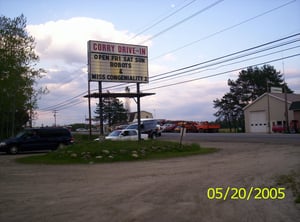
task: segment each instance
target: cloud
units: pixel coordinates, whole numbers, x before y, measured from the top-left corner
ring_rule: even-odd
[[[213,107],[213,100],[217,98],[221,98],[224,94],[225,91],[228,91],[227,81],[219,78],[211,78],[196,81],[191,83],[178,85],[154,90],[146,91],[156,93],[156,95],[143,98],[141,99],[143,108],[144,109],[154,113],[154,110],[158,118],[172,119],[195,120],[203,121],[206,120],[215,120],[215,117],[213,115],[216,111]],[[132,108],[134,111],[135,107]]]
[[[119,42],[124,42],[132,44],[139,44],[150,36],[142,36],[132,39],[132,37],[136,35],[125,30],[119,30],[111,23],[103,20],[81,17],[64,20],[52,21],[38,25],[31,25],[27,27],[31,35],[35,37],[37,54],[40,56],[40,66],[47,70],[45,77],[39,81],[39,84],[49,89],[50,93],[42,97],[39,103],[39,107],[45,110],[39,112],[39,118],[36,125],[52,125],[54,120],[52,110],[57,109],[57,124],[63,124],[81,122],[88,116],[87,99],[82,97],[87,90],[87,40],[93,40]],[[169,87],[153,90],[157,95],[142,98],[141,102],[142,109],[155,113],[157,118],[197,120],[214,120],[213,113],[215,112],[212,101],[216,98],[223,96],[223,92],[227,90],[227,82],[217,78],[210,78],[176,86]],[[154,61],[149,62],[149,76],[158,74],[172,70],[172,65],[176,59],[171,53],[162,58],[165,63]],[[142,84],[141,90],[158,86],[157,82],[152,82],[150,77],[150,84]],[[92,116],[94,116],[95,104],[99,102],[94,98],[92,101]],[[136,111],[136,104],[131,101],[131,110]],[[97,88],[97,83],[92,83],[91,89]],[[61,103],[68,106],[53,106]],[[104,87],[110,85],[110,83],[105,83]],[[152,42],[148,42],[146,45],[150,46]],[[170,80],[173,81],[180,81],[181,79]],[[161,83],[165,85],[168,81]]]
[[[29,32],[34,36],[37,44],[36,46],[36,50],[41,59],[59,61],[69,64],[78,63],[86,63],[87,58],[87,40],[96,40],[116,42],[126,42],[133,37],[134,33],[129,33],[125,30],[117,30],[112,23],[103,20],[84,17],[76,17],[66,20],[52,21],[38,25],[30,25],[27,27]],[[150,37],[148,36],[139,36],[139,37],[132,39],[130,43],[138,43]],[[146,43],[150,45],[150,42]]]
[[[162,57],[163,62],[164,61],[166,61],[171,62],[169,61],[173,62],[176,61],[176,56],[175,58],[174,54],[169,53],[165,55]]]
[[[36,45],[35,49],[40,58],[40,66],[47,70],[46,76],[39,81],[39,85],[46,87],[50,90],[49,94],[42,97],[39,103],[39,108],[44,108],[52,106],[60,102],[65,99],[71,98],[83,92],[87,91],[87,44],[88,40],[93,40],[117,42],[125,42],[131,44],[137,44],[150,37],[141,35],[134,38],[135,33],[130,33],[125,30],[117,30],[113,24],[103,20],[84,17],[77,17],[64,20],[50,21],[43,24],[27,26],[28,31],[35,39]],[[151,41],[145,44],[151,45]],[[76,107],[77,111],[80,108]]]

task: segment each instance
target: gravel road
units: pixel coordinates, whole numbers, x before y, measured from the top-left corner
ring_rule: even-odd
[[[33,222],[47,221],[51,222],[70,221],[75,222],[88,221],[92,222],[107,221],[161,221],[166,222],[197,221],[276,221],[300,221],[300,204],[294,204],[294,198],[290,189],[285,190],[286,197],[282,200],[256,200],[252,197],[248,200],[208,200],[207,195],[208,188],[224,187],[243,187],[248,189],[252,187],[278,187],[275,182],[275,176],[296,172],[300,172],[300,148],[295,145],[279,145],[256,143],[233,143],[205,142],[201,146],[221,148],[219,152],[213,154],[163,160],[91,165],[25,165],[15,163],[14,159],[21,156],[0,155],[0,221],[8,222],[12,221]]]

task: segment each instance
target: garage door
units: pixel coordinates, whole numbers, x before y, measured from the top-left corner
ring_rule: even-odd
[[[267,122],[266,113],[265,111],[257,111],[253,112],[250,112],[249,123],[250,121],[250,132],[256,133],[261,132],[268,132],[268,126]]]

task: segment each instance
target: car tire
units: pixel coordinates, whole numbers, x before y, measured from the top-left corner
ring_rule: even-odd
[[[152,139],[156,139],[157,138],[156,133],[152,133],[151,137]]]
[[[9,153],[12,154],[17,154],[18,152],[18,147],[14,145],[13,147],[12,145],[9,149]]]

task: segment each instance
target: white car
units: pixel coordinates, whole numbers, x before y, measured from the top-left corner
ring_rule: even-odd
[[[77,127],[76,132],[87,132],[88,130],[84,128],[78,128]]]
[[[105,139],[110,140],[138,140],[138,131],[134,129],[125,129],[121,130],[116,130],[112,132],[107,136],[106,135]],[[144,140],[148,140],[148,134],[141,134],[141,139]]]

